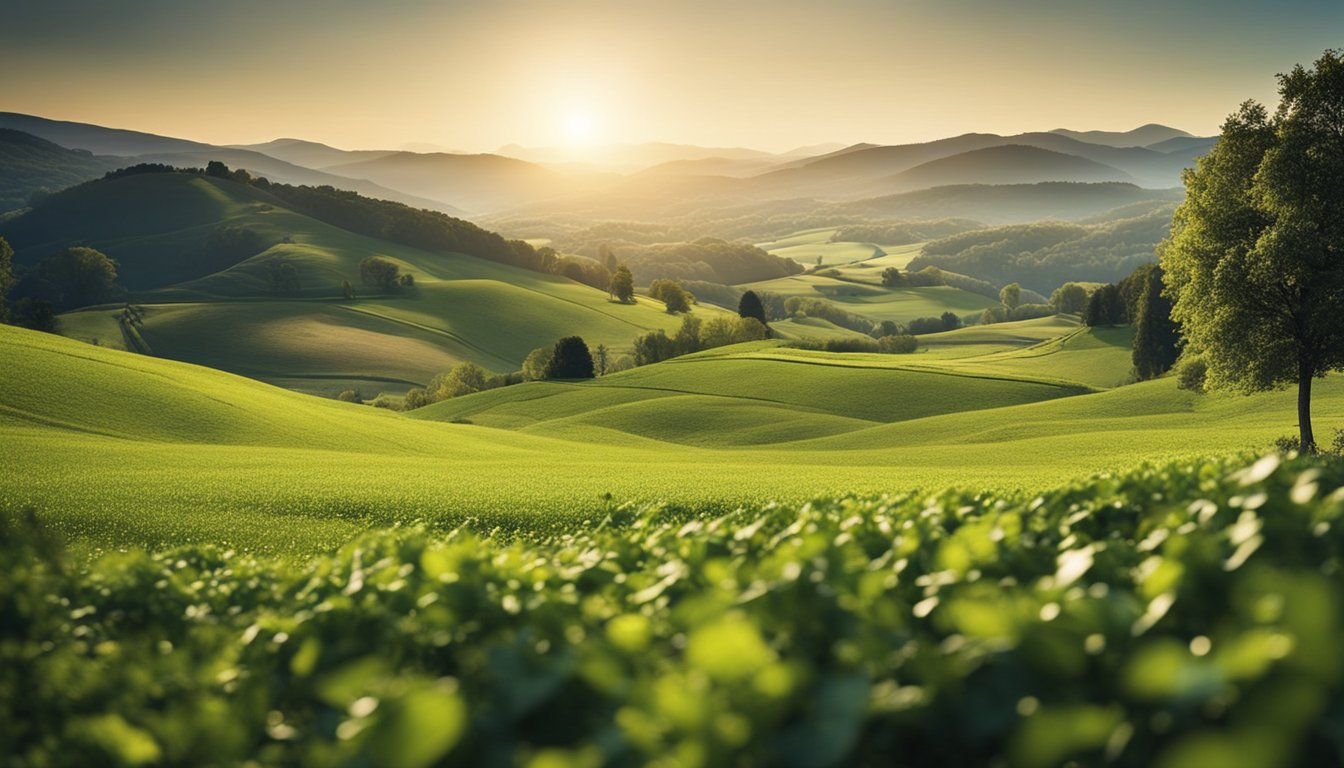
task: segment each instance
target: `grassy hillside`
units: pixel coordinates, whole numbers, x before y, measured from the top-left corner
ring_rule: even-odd
[[[40,138],[15,130],[0,128],[0,213],[24,207],[32,193],[39,190],[56,191],[92,179],[118,166],[118,160],[95,156],[87,152],[71,150]]]
[[[626,306],[609,301],[606,293],[562,278],[458,254],[433,252],[355,234],[295,213],[261,190],[226,180],[182,174],[140,174],[82,187],[0,229],[15,244],[20,262],[31,262],[73,241],[97,246],[121,263],[122,280],[145,307],[141,336],[155,355],[193,362],[305,390],[330,394],[355,386],[369,397],[381,391],[401,392],[466,359],[498,372],[517,370],[528,352],[571,333],[618,351],[628,349],[637,334],[652,328],[674,329],[681,321],[647,298]],[[416,289],[382,297],[360,282],[358,263],[369,255],[382,255],[416,278]],[[63,330],[73,337],[118,346],[121,338],[113,307],[73,313]],[[211,234],[229,227],[252,231],[265,249],[236,264],[222,264],[208,246]],[[294,266],[302,287],[298,297],[276,297],[270,290],[269,269],[276,262]],[[353,301],[340,300],[342,280],[350,281],[362,296]],[[704,316],[722,311],[707,304],[694,311]],[[223,254],[225,262],[240,255]]]
[[[774,293],[786,297],[796,296],[815,299],[825,299],[850,312],[876,321],[889,320],[904,323],[920,317],[938,316],[947,311],[962,315],[982,310],[998,303],[988,297],[947,286],[890,289],[876,284],[881,269],[872,268],[859,272],[851,270],[841,274],[859,274],[862,283],[815,274],[805,274],[744,285],[743,288]]]
[[[513,429],[431,421],[292,393],[217,371],[100,348],[53,336],[0,326],[0,464],[0,508],[35,507],[61,531],[101,543],[164,544],[206,542],[255,550],[308,551],[337,544],[370,525],[422,520],[437,528],[474,516],[482,525],[534,530],[564,530],[606,493],[620,500],[665,502],[685,511],[722,510],[769,500],[803,501],[818,495],[941,488],[950,485],[1025,491],[1094,472],[1122,469],[1146,461],[1261,449],[1295,428],[1295,394],[1284,391],[1248,397],[1183,393],[1169,378],[1093,394],[1038,399],[1061,387],[1044,382],[958,380],[978,397],[987,389],[1021,404],[964,412],[942,391],[954,377],[929,371],[839,370],[797,362],[735,360],[734,356],[779,354],[768,349],[730,351],[725,358],[659,366],[593,384],[518,386],[448,402],[422,414],[448,419],[480,403],[503,420],[508,398],[537,395],[540,411],[512,405]],[[1321,433],[1344,423],[1344,377],[1328,377],[1318,384],[1315,411]],[[697,421],[724,436],[714,449],[687,443],[714,441],[683,426]],[[868,416],[916,416],[915,407],[934,415],[874,424]],[[810,392],[797,372],[821,370]],[[786,406],[796,421],[778,428],[774,421]],[[768,379],[769,387],[741,378],[743,370]],[[622,412],[618,405],[642,400],[649,408]],[[694,365],[722,372],[693,377]],[[606,409],[602,418],[589,416],[589,404]]]

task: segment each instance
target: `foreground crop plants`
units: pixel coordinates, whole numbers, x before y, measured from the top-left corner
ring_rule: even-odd
[[[502,540],[464,529],[445,535],[403,528],[370,533],[327,557],[260,559],[204,546],[159,553],[121,552],[88,562],[66,553],[33,515],[7,514],[0,537],[0,765],[214,765],[219,764],[573,766],[624,765],[968,765],[1277,766],[1338,764],[1344,749],[1340,646],[1343,636],[1344,466],[1333,460],[1271,457],[1178,465],[1089,480],[1032,497],[997,497],[952,490],[932,497],[839,498],[796,507],[764,506],[713,519],[680,519],[657,508],[617,508],[584,533]]]

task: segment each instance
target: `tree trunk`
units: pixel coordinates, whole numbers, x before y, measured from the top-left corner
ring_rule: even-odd
[[[1301,451],[1305,453],[1316,453],[1316,446],[1311,421],[1310,404],[1313,370],[1308,359],[1304,355],[1299,361],[1298,394],[1298,411]]]

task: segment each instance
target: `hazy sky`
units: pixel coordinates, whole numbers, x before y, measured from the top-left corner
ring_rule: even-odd
[[[1064,127],[1117,130],[1155,121],[1207,135],[1247,97],[1274,103],[1275,75],[1344,43],[1344,0],[826,0],[811,3],[794,0],[545,0],[4,0],[0,15],[0,109],[148,131],[218,143],[246,143],[293,135],[354,149],[425,143],[485,152],[513,142],[530,146],[603,141],[666,141],[779,150],[820,142],[910,142],[974,131],[1008,133]]]

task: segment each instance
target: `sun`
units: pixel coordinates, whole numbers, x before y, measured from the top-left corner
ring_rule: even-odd
[[[566,135],[569,143],[580,145],[589,143],[593,140],[595,132],[595,124],[591,114],[581,110],[575,110],[568,114],[565,121]]]

